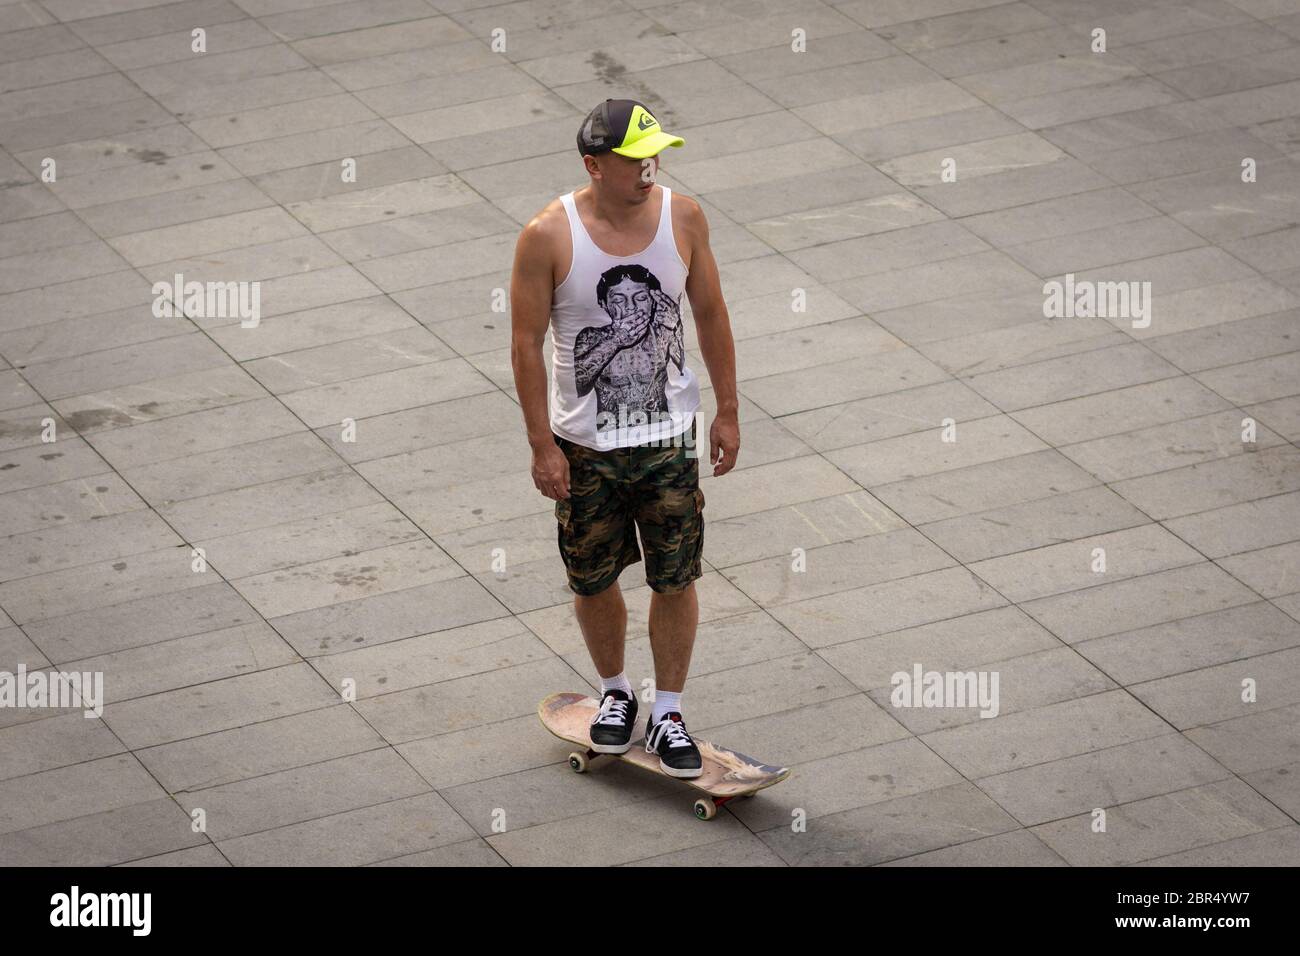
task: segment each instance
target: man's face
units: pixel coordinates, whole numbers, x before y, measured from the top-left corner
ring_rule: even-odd
[[[635,159],[616,153],[611,152],[599,155],[596,160],[605,189],[634,201],[643,201],[649,197],[656,179],[659,167],[659,155],[643,159]]]
[[[605,305],[605,309],[615,324],[620,324],[648,315],[654,306],[649,287],[645,284],[633,281],[630,277],[625,277],[608,290]]]

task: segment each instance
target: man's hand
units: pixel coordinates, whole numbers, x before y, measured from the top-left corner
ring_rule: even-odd
[[[665,330],[673,330],[680,322],[680,307],[674,300],[660,290],[650,290],[654,306],[655,321]]]
[[[570,473],[568,460],[563,450],[553,441],[534,448],[533,453],[531,473],[536,487],[546,497],[557,500],[570,498],[569,483]]]
[[[645,337],[652,319],[652,314],[651,310],[642,311],[633,309],[624,312],[618,316],[618,320],[613,324],[613,337],[615,344],[622,348],[627,348],[636,344]]]
[[[735,414],[715,416],[710,429],[710,463],[715,465],[713,476],[717,477],[726,474],[734,467],[740,445],[740,437],[738,421]]]

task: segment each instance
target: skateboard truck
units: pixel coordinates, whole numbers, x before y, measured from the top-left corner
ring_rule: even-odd
[[[696,817],[702,820],[708,820],[716,816],[718,808],[735,799],[753,798],[755,792],[751,792],[712,797],[705,797],[697,799],[694,804],[694,812]],[[599,753],[588,748],[585,752],[576,751],[569,754],[568,761],[571,768],[577,773],[585,773],[589,768],[592,760],[597,757],[604,756],[619,756]]]

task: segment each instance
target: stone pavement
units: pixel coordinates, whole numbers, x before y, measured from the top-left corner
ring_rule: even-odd
[[[22,669],[103,674],[102,720],[74,708],[0,707],[0,864],[1220,864],[1300,862],[1300,0],[850,0],[846,2],[577,0],[0,0],[0,681]],[[787,783],[699,823],[689,789],[614,762],[579,778],[534,715],[540,698],[595,679],[571,613],[550,502],[536,493],[512,379],[505,294],[518,229],[549,200],[588,181],[573,144],[579,119],[604,96],[641,98],[687,145],[666,155],[661,179],[705,207],[737,341],[744,451],[736,472],[701,483],[708,503],[702,622],[683,708],[692,731],[795,769]],[[998,677],[998,710],[894,706],[892,675],[917,669]],[[260,324],[192,301],[182,317],[155,314],[153,284],[258,281]],[[1073,290],[1151,292],[1097,314],[1044,318],[1045,284],[1069,275]],[[628,674],[651,677],[642,564],[622,576],[631,612]],[[690,322],[691,365],[708,382]]]

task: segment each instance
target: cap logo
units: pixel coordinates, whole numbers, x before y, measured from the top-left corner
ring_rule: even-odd
[[[643,131],[655,125],[656,125],[656,120],[648,114],[642,114],[638,120],[638,128]]]

